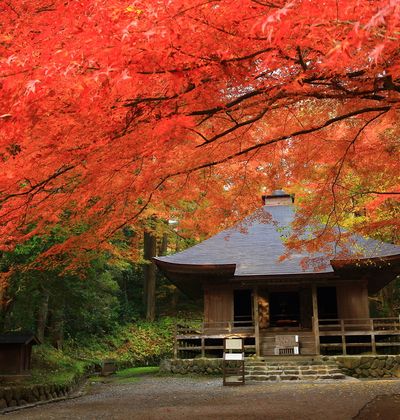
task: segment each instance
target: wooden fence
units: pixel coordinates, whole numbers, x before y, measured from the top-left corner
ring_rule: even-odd
[[[358,354],[363,353],[382,354],[400,354],[400,317],[396,318],[335,319],[320,319],[313,323],[313,330],[308,330],[315,338],[315,354]],[[174,357],[194,357],[199,356],[204,357],[210,354],[222,354],[224,337],[241,337],[245,339],[245,349],[247,353],[255,353],[256,347],[256,329],[253,321],[247,319],[224,322],[203,322],[199,320],[192,320],[177,325],[175,334]],[[264,349],[264,354],[269,353]],[[289,334],[295,334],[292,330]]]
[[[204,358],[208,352],[221,353],[221,358],[224,347],[224,338],[228,337],[238,337],[254,339],[254,325],[253,321],[247,320],[238,320],[226,322],[203,322],[199,320],[190,320],[190,322],[177,324],[175,334],[174,357],[176,358],[183,353],[197,354]],[[245,351],[250,352],[254,352],[255,346],[255,342],[249,344],[245,344]]]
[[[376,318],[354,319],[319,319],[318,326],[319,343],[321,352],[332,350],[338,350],[344,355],[359,350],[363,352],[369,351],[376,355],[381,348],[398,348],[397,353],[400,351],[400,318]],[[349,349],[356,349],[355,351]]]

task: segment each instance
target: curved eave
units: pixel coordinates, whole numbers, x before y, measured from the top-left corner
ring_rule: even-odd
[[[153,260],[158,267],[162,270],[166,270],[172,273],[199,274],[217,274],[219,273],[223,276],[228,273],[232,276],[236,268],[236,264],[183,264],[164,261],[154,257]]]
[[[244,275],[235,275],[234,279],[238,281],[243,281],[250,280],[257,281],[290,280],[296,281],[297,280],[313,281],[314,280],[321,279],[326,280],[324,279],[330,280],[339,278],[339,276],[333,272],[303,272],[305,273],[281,274],[252,275],[242,274]]]
[[[218,280],[229,279],[233,277],[236,268],[236,264],[222,264],[214,265],[208,264],[204,265],[184,264],[166,262],[155,257],[153,260],[156,265],[165,276],[183,292],[189,296],[195,298],[202,296],[202,282],[211,278]]]
[[[370,293],[376,293],[393,280],[400,274],[400,254],[397,255],[385,256],[371,258],[351,259],[335,259],[330,261],[335,273],[341,276],[350,276],[354,278],[363,278],[368,280],[368,288]]]

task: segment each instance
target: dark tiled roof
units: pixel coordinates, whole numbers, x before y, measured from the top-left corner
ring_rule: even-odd
[[[315,254],[299,253],[292,253],[289,258],[280,261],[280,257],[285,253],[284,239],[290,232],[290,225],[294,218],[294,207],[289,205],[282,205],[278,206],[265,206],[232,228],[224,231],[186,250],[173,255],[155,258],[166,263],[192,265],[198,266],[205,265],[236,264],[235,276],[287,275],[313,273],[331,273],[334,271],[329,261],[335,258],[334,245],[328,246],[324,253]],[[344,258],[342,249],[336,249],[337,259],[356,259],[381,258],[391,256],[400,256],[400,247],[395,245],[361,237],[356,235],[352,235]],[[318,261],[318,268],[314,265],[304,265],[304,260]]]
[[[34,343],[32,344],[37,344],[41,343],[39,341],[34,334],[30,333],[7,333],[5,334],[1,334],[0,337],[0,344],[28,344],[32,342]]]

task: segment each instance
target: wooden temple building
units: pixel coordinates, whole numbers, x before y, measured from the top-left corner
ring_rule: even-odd
[[[193,320],[186,325],[180,325],[177,331],[175,357],[186,357],[220,355],[225,337],[244,337],[246,353],[261,356],[270,356],[280,354],[298,354],[302,355],[378,353],[395,354],[400,353],[400,318],[370,318],[368,295],[376,293],[400,274],[400,246],[352,235],[346,253],[340,252],[333,254],[334,244],[327,244],[319,254],[293,253],[288,259],[280,260],[285,251],[284,243],[295,215],[295,209],[292,196],[278,189],[272,195],[264,196],[264,206],[237,225],[214,236],[182,252],[153,259],[157,266],[177,287],[189,296],[204,296],[204,319],[197,323]],[[308,258],[318,258],[319,263],[317,267],[303,265]]]

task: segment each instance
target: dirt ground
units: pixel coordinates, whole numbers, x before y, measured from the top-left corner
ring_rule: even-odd
[[[256,384],[248,384],[238,387],[223,387],[221,379],[146,376],[133,383],[95,383],[91,384],[86,395],[79,398],[23,410],[7,414],[9,418],[26,420],[35,419],[71,419],[76,420],[85,419],[163,419],[278,419],[345,420],[350,419],[365,420],[369,419],[400,420],[400,380],[384,380],[364,381],[354,380],[315,382],[284,382]]]

